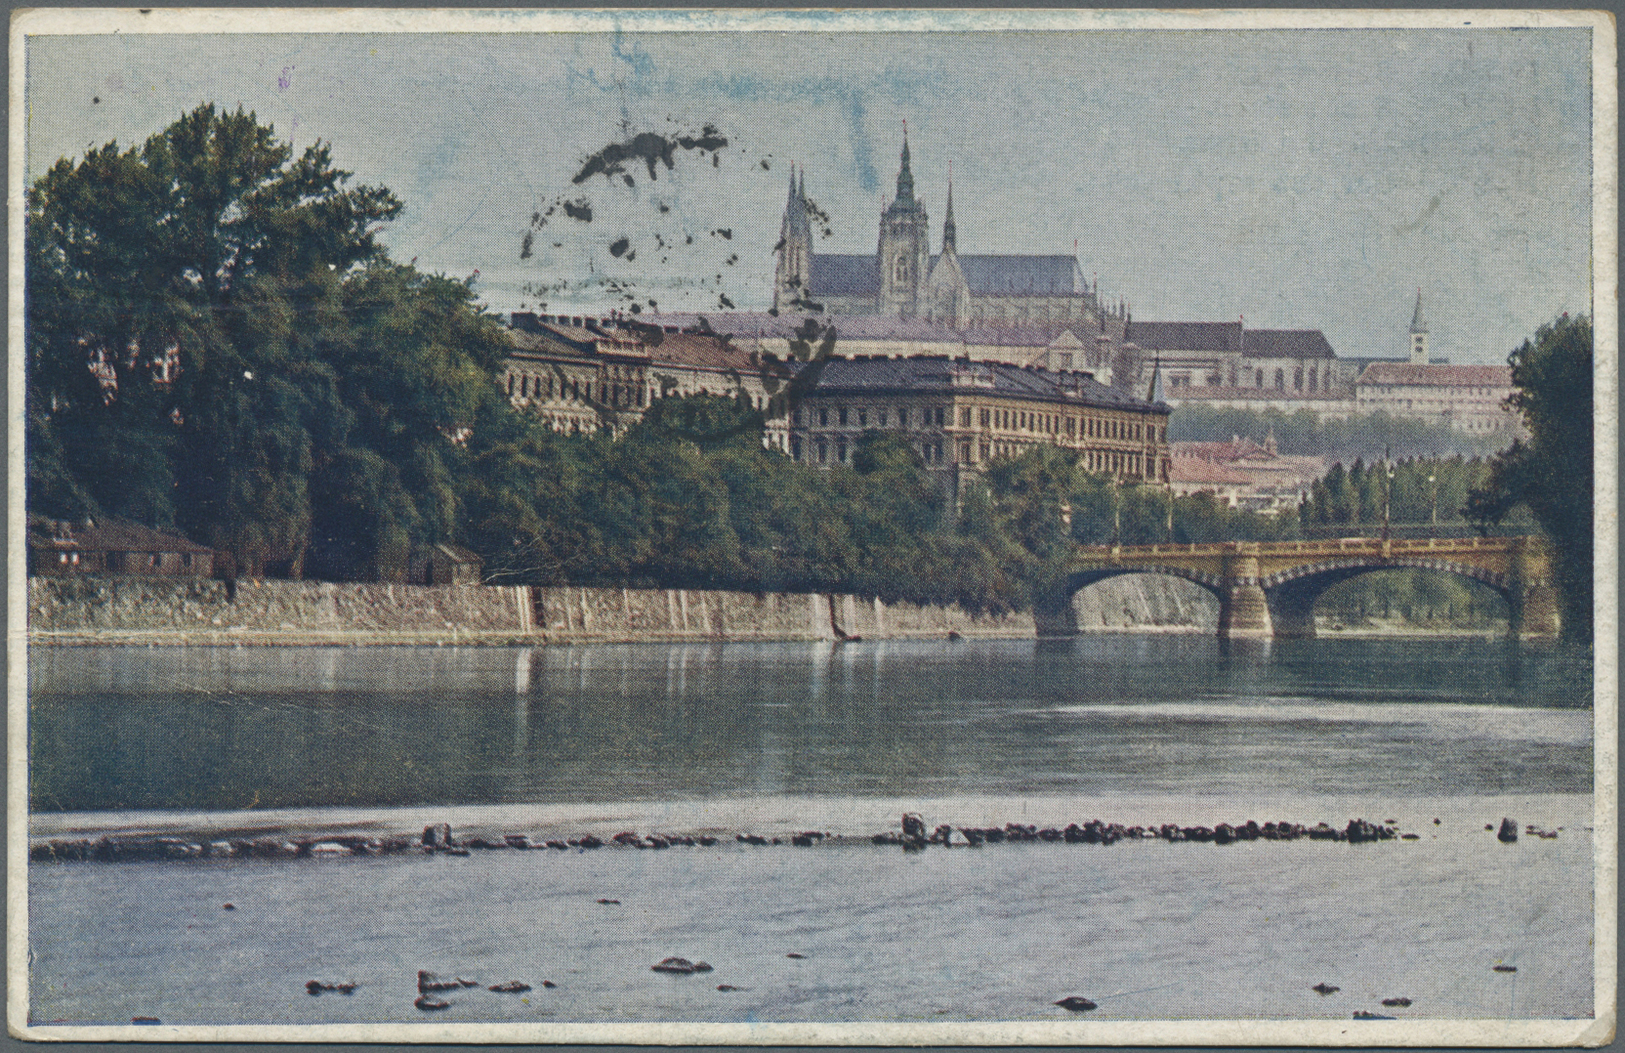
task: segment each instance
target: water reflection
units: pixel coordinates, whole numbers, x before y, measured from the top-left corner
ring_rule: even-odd
[[[35,649],[31,655],[31,800],[37,810],[70,810],[667,799],[769,793],[880,796],[968,793],[1259,792],[1586,792],[1591,785],[1589,666],[1582,655],[1496,640],[1321,640],[1227,647],[1210,637],[1124,635],[1063,640],[639,645],[545,648]]]

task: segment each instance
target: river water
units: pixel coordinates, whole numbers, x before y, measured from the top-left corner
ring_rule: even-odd
[[[30,657],[31,836],[38,838],[163,831],[199,836],[273,830],[399,833],[446,820],[459,832],[606,837],[620,830],[724,834],[713,848],[177,862],[33,864],[30,869],[31,1018],[35,1023],[124,1024],[141,1015],[180,1025],[413,1022],[418,968],[481,980],[433,1021],[1045,1021],[1068,1015],[1050,1003],[1074,993],[1096,1001],[1090,1020],[1253,1018],[1349,1020],[1355,1010],[1409,1018],[1584,1018],[1592,1013],[1592,714],[1589,663],[1566,651],[1477,638],[1296,641],[1226,647],[1209,637],[1112,636],[1070,640],[598,646],[542,648],[34,648]],[[857,840],[812,849],[741,846],[731,835],[816,829],[861,837],[895,827],[905,809],[933,824],[1315,822],[1392,819],[1418,839],[1357,846],[1332,842],[1013,844],[909,854]],[[1503,846],[1484,826],[1506,816],[1559,833]],[[669,954],[712,962],[714,973],[672,977],[648,969]],[[310,978],[360,982],[353,996],[305,994]],[[514,978],[534,985],[526,995],[491,994],[484,986]]]

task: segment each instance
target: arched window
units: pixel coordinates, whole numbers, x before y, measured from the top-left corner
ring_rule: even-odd
[[[1285,386],[1285,375],[1283,369],[1277,369],[1275,372],[1274,382],[1276,390],[1284,390]]]

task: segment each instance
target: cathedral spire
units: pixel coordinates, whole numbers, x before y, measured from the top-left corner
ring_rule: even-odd
[[[910,166],[910,154],[905,120],[903,124],[903,142],[901,152],[900,168],[897,180],[897,189],[895,205],[912,208],[915,204],[914,193],[914,184]]]
[[[949,165],[949,174],[945,216],[943,230],[943,252],[957,254],[956,235],[956,229],[953,212],[952,191],[952,161]]]
[[[1421,288],[1418,288],[1413,316],[1409,331],[1413,334],[1428,332],[1422,308]]]

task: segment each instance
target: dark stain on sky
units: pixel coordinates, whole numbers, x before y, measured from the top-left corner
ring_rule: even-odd
[[[599,174],[609,178],[620,175],[628,186],[636,185],[626,169],[629,163],[642,162],[651,180],[657,179],[658,164],[671,171],[675,166],[675,154],[680,149],[714,154],[712,163],[716,163],[715,151],[725,147],[728,141],[714,126],[707,124],[699,135],[663,135],[653,132],[639,133],[627,141],[609,144],[588,158],[571,181],[578,185]]]
[[[568,217],[585,222],[592,222],[593,214],[590,203],[584,199],[572,202],[568,201],[562,203],[562,208]]]

